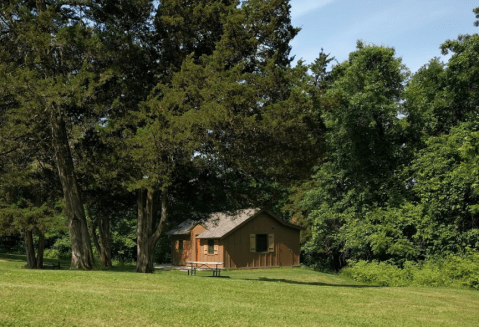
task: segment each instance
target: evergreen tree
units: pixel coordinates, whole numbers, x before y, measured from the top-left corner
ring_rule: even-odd
[[[172,14],[177,1],[166,1],[159,8],[156,20],[164,24],[176,23],[181,25],[183,21],[202,22],[205,26],[191,31],[187,29],[178,35],[169,33],[163,42],[177,52],[176,57],[167,51],[161,55],[177,59],[168,66],[160,62],[164,74],[140,112],[134,114],[135,127],[125,146],[138,168],[136,180],[130,187],[138,190],[138,251],[137,272],[152,272],[152,250],[163,231],[168,218],[169,199],[178,181],[178,173],[185,170],[208,171],[217,164],[221,167],[229,167],[248,176],[273,176],[292,182],[306,170],[317,156],[313,150],[318,130],[309,117],[312,113],[311,98],[308,93],[306,78],[307,67],[290,68],[289,41],[299,32],[290,25],[288,1],[249,1],[240,6],[236,2],[199,1]],[[221,24],[213,24],[193,15],[217,15]],[[158,224],[154,223],[157,211],[161,211]],[[161,201],[159,207],[155,205],[157,197]],[[186,12],[190,13],[188,18],[181,16]],[[179,50],[190,49],[187,53]]]
[[[79,138],[92,126],[103,120],[115,97],[107,92],[119,90],[113,76],[118,76],[119,53],[135,40],[136,35],[124,31],[138,30],[149,17],[152,3],[140,0],[118,3],[114,1],[30,1],[17,0],[1,2],[2,40],[0,46],[2,73],[0,77],[4,93],[10,100],[4,108],[8,111],[13,130],[20,124],[41,126],[42,133],[31,135],[38,143],[51,145],[54,150],[55,164],[58,170],[62,186],[72,242],[72,269],[91,269],[93,265],[92,251],[80,188],[73,159],[72,149]],[[124,55],[132,53],[125,50]]]

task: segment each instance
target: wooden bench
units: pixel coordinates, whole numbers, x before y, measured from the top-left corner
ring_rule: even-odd
[[[220,275],[221,269],[225,269],[218,266],[223,265],[223,262],[211,262],[191,261],[186,261],[186,263],[190,265],[189,269],[188,270],[188,275],[190,275],[190,270],[191,272],[191,276],[196,275],[196,271],[205,269],[214,271],[213,272],[213,277],[219,277]],[[215,265],[215,267],[211,267],[208,265]]]

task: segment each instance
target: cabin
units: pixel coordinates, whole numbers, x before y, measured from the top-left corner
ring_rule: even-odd
[[[268,210],[254,209],[237,210],[234,215],[223,213],[215,213],[203,221],[186,220],[177,227],[167,233],[171,238],[172,264],[179,266],[186,265],[186,261],[223,262],[223,267],[227,269],[252,268],[263,268],[293,266],[300,266],[300,231],[304,228],[283,220]]]

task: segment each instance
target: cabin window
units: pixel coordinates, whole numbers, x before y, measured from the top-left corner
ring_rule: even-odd
[[[256,252],[267,252],[268,250],[268,234],[256,234]]]
[[[208,240],[208,254],[215,254],[214,248],[215,244],[215,241],[213,240]]]
[[[183,240],[179,240],[179,244],[178,248],[179,246],[179,251],[183,251],[184,247]]]

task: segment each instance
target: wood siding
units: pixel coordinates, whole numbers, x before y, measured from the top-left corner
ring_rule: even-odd
[[[224,248],[224,255],[223,260],[218,260],[224,262],[224,267],[229,269],[244,268],[258,268],[288,266],[300,266],[300,231],[294,228],[285,226],[272,217],[268,213],[263,212],[220,241]],[[274,234],[274,252],[263,252],[265,253],[250,252],[250,234]]]
[[[200,261],[207,262],[224,262],[223,258],[224,254],[224,249],[222,241],[217,239],[214,241],[217,241],[218,249],[217,254],[212,254],[206,253],[205,255],[204,246],[208,247],[208,239],[201,239],[200,242],[202,251],[201,252],[200,257]]]
[[[182,266],[186,265],[186,261],[196,261],[196,243],[195,236],[200,234],[206,230],[202,225],[196,225],[191,231],[189,235],[172,235],[171,239],[172,261],[172,265]],[[179,241],[183,239],[183,251],[179,251]]]
[[[224,268],[230,269],[247,268],[260,268],[290,266],[300,266],[300,230],[290,227],[284,225],[271,216],[266,212],[262,212],[256,217],[247,222],[222,239],[216,239],[217,243],[217,253],[213,254],[205,253],[205,246],[208,247],[208,239],[200,239],[200,261],[209,262],[224,262]],[[172,236],[172,265],[186,265],[186,261],[196,261],[196,236],[206,230],[202,225],[196,225],[188,236]],[[270,252],[270,244],[268,244],[268,251],[262,253],[250,252],[250,234],[268,234],[268,241],[272,233],[274,236],[273,252]],[[184,250],[180,254],[178,241],[184,239]]]

